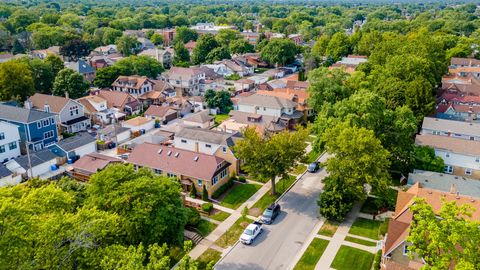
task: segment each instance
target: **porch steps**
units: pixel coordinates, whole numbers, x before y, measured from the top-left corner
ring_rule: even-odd
[[[184,230],[184,238],[188,240],[191,240],[196,246],[201,240],[202,242],[203,238],[199,233],[192,231],[188,230]]]

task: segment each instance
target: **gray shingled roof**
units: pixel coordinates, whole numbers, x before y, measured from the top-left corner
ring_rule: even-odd
[[[2,178],[8,176],[12,174],[12,172],[6,168],[6,166],[0,163],[0,178]]]
[[[39,151],[30,153],[31,163],[32,167],[42,164],[58,157],[54,154],[48,149],[46,149]],[[28,157],[27,158],[26,154],[15,159],[16,162],[22,167],[27,170],[28,170],[29,166]]]
[[[438,190],[445,192],[450,192],[453,184],[455,185],[455,189],[461,195],[471,196],[476,197],[480,197],[480,181],[475,179],[453,175],[420,170],[416,170],[408,175],[408,184],[409,186],[413,185],[418,182],[420,183],[422,187],[431,189]]]
[[[96,141],[94,137],[89,134],[85,132],[81,132],[74,136],[65,139],[58,142],[57,145],[62,149],[67,152],[73,151],[74,150],[78,148]]]
[[[296,107],[296,103],[290,100],[274,96],[257,94],[256,94],[246,97],[240,99],[238,103],[240,105],[245,105],[265,107],[272,108],[280,109],[285,108],[289,108]]]
[[[65,63],[65,66],[68,68],[78,72],[81,74],[84,74],[91,73],[95,72],[95,69],[88,64],[88,63],[83,60],[80,60],[76,62],[69,62]]]
[[[50,117],[56,116],[55,114],[37,110],[33,109],[27,109],[19,107],[16,107],[8,105],[0,104],[0,119],[8,121],[11,121],[23,123],[29,123],[33,122]]]
[[[215,118],[211,116],[205,111],[200,111],[200,112],[189,114],[183,118],[186,122],[187,121],[198,123],[203,123],[211,121]]]
[[[480,136],[480,124],[461,121],[457,121],[428,117],[424,117],[422,128],[431,130],[448,132],[460,134],[476,136]]]
[[[180,131],[175,134],[176,137],[194,140],[198,140],[198,141],[211,143],[221,145],[229,146],[229,147],[234,145],[234,141],[232,137],[235,134],[218,131],[193,127],[183,127]]]

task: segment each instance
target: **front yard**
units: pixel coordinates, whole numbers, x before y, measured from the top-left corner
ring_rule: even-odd
[[[296,179],[294,176],[290,176],[286,179],[283,179],[279,181],[276,185],[276,195],[272,196],[271,193],[271,189],[266,193],[250,208],[249,213],[249,214],[254,216],[258,216],[263,213],[263,212],[266,208],[283,194],[293,183]]]
[[[207,216],[211,219],[222,222],[227,219],[230,215],[229,213],[217,210],[215,211],[217,212],[209,216]]]
[[[249,224],[253,222],[253,220],[247,218],[244,220],[243,218],[239,218],[220,238],[216,240],[215,244],[221,247],[226,248],[235,244],[244,230]]]
[[[229,208],[236,209],[258,191],[262,187],[257,184],[240,184],[236,183],[233,187],[226,191],[225,195],[220,198],[221,205]]]
[[[381,221],[365,219],[363,218],[357,218],[353,224],[349,231],[350,234],[361,236],[376,240],[380,240],[381,238],[381,233],[380,228],[382,223]]]
[[[333,236],[338,228],[339,224],[338,222],[326,220],[322,226],[318,233],[319,234],[324,236],[333,237]]]
[[[330,267],[339,270],[349,270],[353,269],[360,270],[370,270],[374,259],[374,254],[369,252],[347,246],[342,245],[336,255]]]
[[[215,264],[221,257],[221,252],[218,251],[210,248],[209,248],[196,260],[198,263],[198,270],[206,270],[208,265],[211,264]]]
[[[202,218],[196,227],[196,228],[200,234],[204,237],[205,237],[213,231],[217,226],[217,225],[213,223],[203,219]]]
[[[297,263],[294,268],[294,270],[313,270],[315,267],[317,263],[323,254],[329,242],[329,241],[323,239],[315,238],[314,238],[301,258]]]

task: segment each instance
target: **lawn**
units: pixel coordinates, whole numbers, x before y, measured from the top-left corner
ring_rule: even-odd
[[[213,261],[213,264],[220,260],[221,256],[221,252],[218,251],[210,248],[209,248],[196,260],[198,263],[198,270],[203,270],[207,269],[207,265],[211,262]]]
[[[376,220],[372,220],[361,218],[357,218],[350,229],[349,233],[355,235],[361,236],[377,240],[381,240],[380,231],[380,227],[382,222]]]
[[[318,233],[318,234],[330,237],[332,237],[335,233],[338,228],[339,224],[338,222],[332,221],[327,220],[322,226]]]
[[[227,119],[231,117],[227,114],[218,114],[213,116],[216,118],[214,120],[216,125],[220,124],[221,123]]]
[[[299,175],[303,173],[307,168],[307,166],[303,164],[298,164],[292,169],[293,170],[289,172],[294,175]]]
[[[221,202],[221,205],[227,207],[234,209],[236,209],[243,203],[256,193],[261,186],[256,184],[240,184],[233,187],[232,187],[224,197]]]
[[[276,185],[276,195],[272,196],[271,193],[271,189],[258,200],[250,209],[249,215],[258,216],[263,213],[264,210],[272,203],[291,186],[296,179],[295,177],[291,176],[290,175],[287,179],[283,179],[279,181]]]
[[[263,73],[268,70],[270,69],[267,68],[258,68],[254,69],[254,72],[257,73]]]
[[[214,243],[221,247],[226,248],[236,243],[242,233],[248,224],[252,223],[254,221],[247,218],[244,221],[243,218],[239,218],[218,240]]]
[[[214,220],[222,222],[223,221],[227,219],[230,215],[229,213],[221,211],[216,212],[218,213],[208,216],[208,217]]]
[[[349,270],[353,269],[360,270],[370,270],[374,259],[374,254],[365,251],[350,247],[342,245],[336,255],[330,267],[334,268],[338,270]]]
[[[349,236],[346,236],[345,241],[346,241],[359,244],[366,246],[372,246],[370,247],[376,246],[376,243],[374,242],[361,239]]]
[[[310,151],[307,155],[307,159],[306,162],[309,163],[311,163],[315,161],[320,157],[321,153],[318,152],[314,150]]]
[[[329,242],[329,241],[323,239],[315,238],[314,238],[301,258],[297,263],[294,268],[294,270],[307,270],[314,269],[317,263],[321,257],[327,246]]]
[[[217,226],[217,225],[213,223],[203,219],[201,219],[201,220],[196,228],[200,233],[203,237],[204,237],[211,233]]]

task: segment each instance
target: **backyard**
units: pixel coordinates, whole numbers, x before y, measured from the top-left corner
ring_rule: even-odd
[[[227,114],[218,114],[213,116],[215,117],[214,120],[215,124],[218,125],[227,119],[231,117]]]
[[[329,242],[329,241],[323,239],[315,238],[314,238],[301,258],[297,263],[294,268],[294,270],[313,270],[326,248]]]

